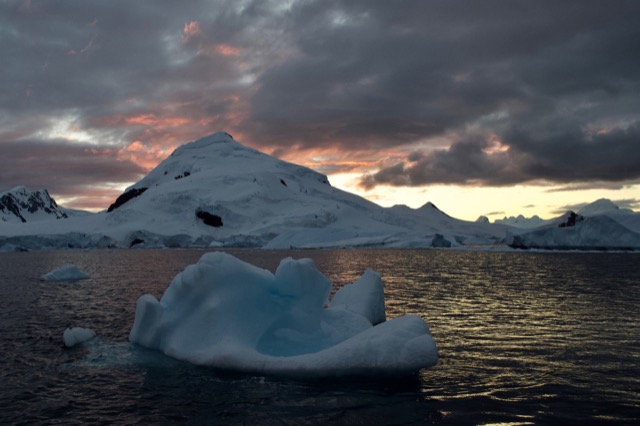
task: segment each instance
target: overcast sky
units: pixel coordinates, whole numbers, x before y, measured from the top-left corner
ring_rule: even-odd
[[[124,188],[139,179],[180,144],[225,129],[239,142],[325,173],[351,191],[388,204],[410,197],[416,207],[435,197],[461,205],[464,194],[507,193],[515,188],[532,194],[522,208],[555,210],[589,201],[599,193],[637,210],[640,192],[640,2],[633,0],[375,1],[371,0],[329,1],[32,1],[0,1],[0,193],[22,184],[32,189],[47,188],[54,197],[75,208],[106,208]],[[508,207],[488,204],[472,212],[502,214]],[[540,196],[566,200],[563,204],[545,202]]]

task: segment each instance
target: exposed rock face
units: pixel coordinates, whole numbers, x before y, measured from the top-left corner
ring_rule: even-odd
[[[565,221],[561,222],[558,226],[561,228],[568,227],[572,227],[576,225],[576,223],[578,223],[584,220],[584,217],[579,215],[572,211],[569,211]]]
[[[203,221],[206,225],[218,228],[223,226],[222,218],[219,216],[200,209],[196,210],[196,217]]]
[[[182,178],[190,176],[192,174],[188,171],[185,171],[184,173],[176,175],[174,178],[175,180],[182,179]],[[166,175],[166,172],[165,173]]]
[[[0,194],[0,221],[11,222],[18,221],[23,223],[28,221],[49,218],[53,218],[58,219],[67,218],[67,214],[59,207],[55,201],[46,190],[29,191],[26,187],[17,187],[10,191]]]
[[[448,248],[452,246],[452,243],[448,240],[441,234],[435,234],[432,241],[431,246],[435,248]]]
[[[487,216],[481,215],[476,219],[476,223],[490,223],[490,222]]]
[[[145,242],[144,240],[137,238],[131,242],[129,246],[130,248],[136,245],[140,244],[144,244]]]
[[[140,195],[146,191],[148,187],[142,187],[140,188],[133,188],[125,192],[118,197],[113,204],[110,205],[107,211],[110,212],[121,206],[132,199]]]

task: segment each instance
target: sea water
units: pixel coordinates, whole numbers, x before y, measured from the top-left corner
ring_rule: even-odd
[[[312,250],[296,251],[228,250],[238,258],[273,271],[284,256],[311,257],[336,288],[357,279],[367,267],[380,272],[384,283],[388,318],[410,313],[418,314],[428,323],[440,353],[439,364],[412,377],[395,380],[295,380],[242,374],[194,366],[128,344],[127,337],[133,321],[137,297],[148,292],[159,298],[177,272],[198,260],[204,250],[73,250],[0,254],[0,424],[87,424],[177,423],[198,424],[447,424],[632,423],[640,421],[640,255],[629,253],[583,253],[471,252],[447,250]],[[42,282],[40,276],[64,264],[75,264],[91,278],[72,282]],[[85,345],[68,349],[61,341],[65,328],[76,326],[94,329],[98,337]]]

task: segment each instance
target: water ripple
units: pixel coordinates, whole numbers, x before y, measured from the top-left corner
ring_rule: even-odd
[[[632,423],[640,421],[640,282],[636,254],[491,253],[424,250],[352,250],[292,251],[232,250],[233,255],[273,271],[282,257],[312,257],[337,288],[358,278],[367,267],[382,273],[390,318],[414,312],[426,320],[440,349],[440,364],[407,381],[298,381],[243,375],[192,366],[131,345],[127,341],[138,296],[147,292],[159,297],[175,274],[202,256],[201,250],[119,250],[113,251],[73,251],[0,254],[0,421],[4,424],[149,424],[168,423],[247,424],[464,424],[487,423],[531,424],[548,423]],[[40,283],[39,276],[65,263],[73,263],[91,275],[90,279],[72,283]],[[69,326],[92,327],[99,337],[87,346],[68,349],[62,345],[62,331]]]

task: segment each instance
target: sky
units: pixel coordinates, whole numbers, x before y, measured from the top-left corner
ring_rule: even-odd
[[[333,186],[353,192],[384,206],[404,204],[417,208],[429,201],[456,218],[474,220],[482,214],[494,219],[520,214],[551,217],[605,197],[622,207],[640,209],[640,1],[485,0],[481,2],[449,0],[385,0],[135,1],[0,1],[0,193],[22,184],[33,190],[44,188],[63,206],[97,211],[106,208],[125,188],[136,182],[180,145],[221,130],[231,133],[238,142],[327,174]]]

